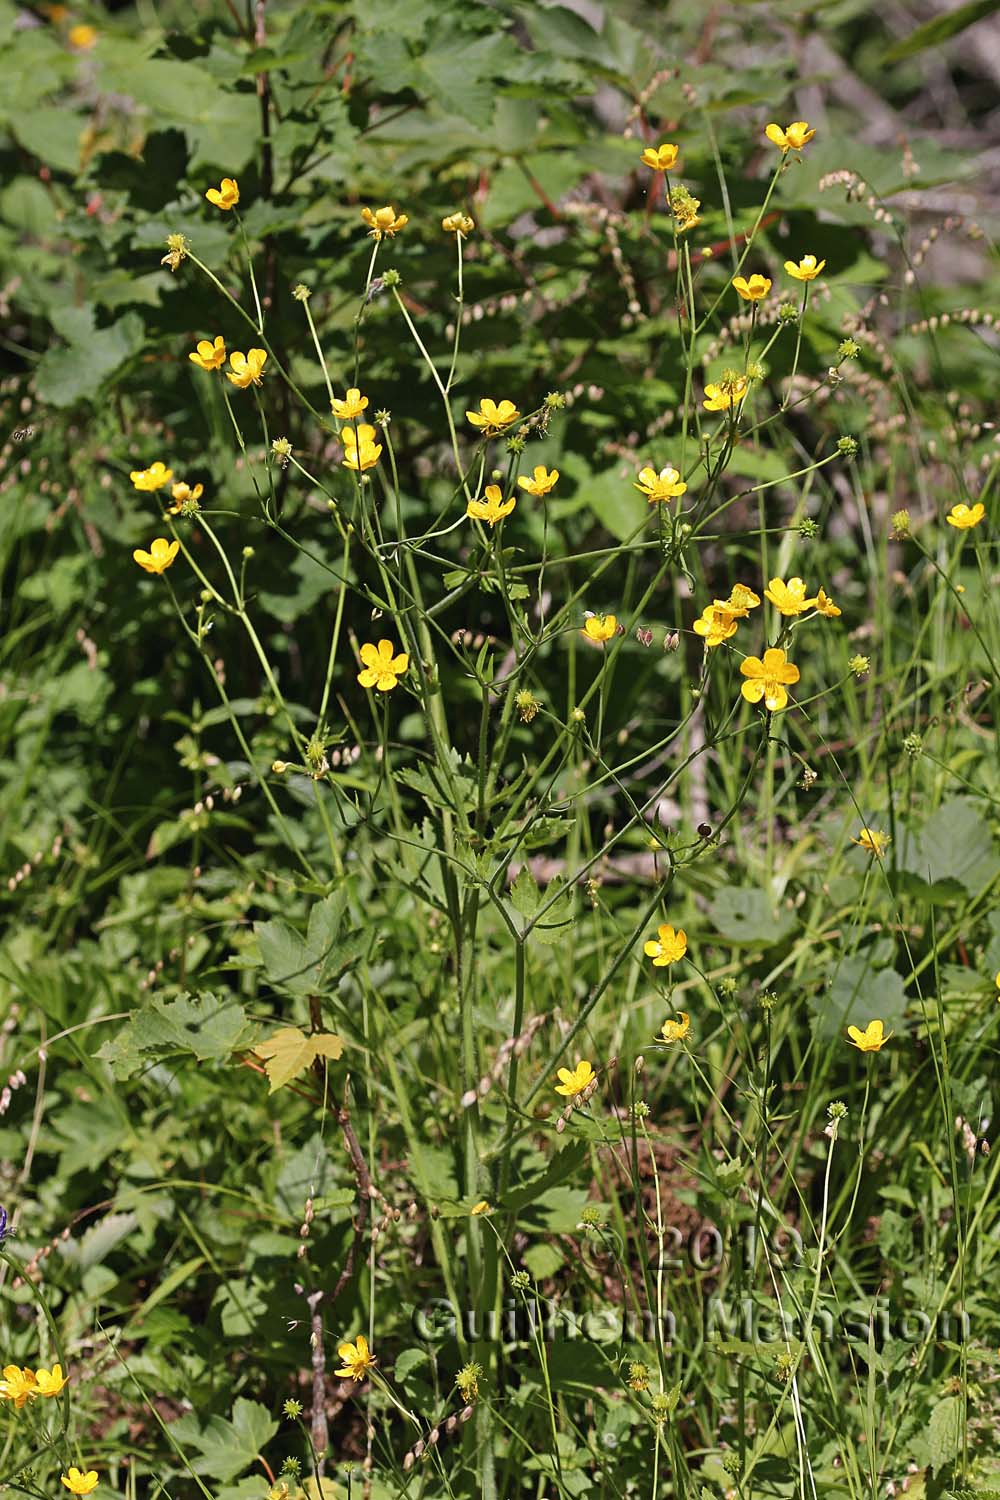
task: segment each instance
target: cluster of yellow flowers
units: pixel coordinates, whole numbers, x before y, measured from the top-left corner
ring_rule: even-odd
[[[171,484],[172,504],[168,507],[170,514],[179,514],[183,511],[194,512],[203,493],[203,486],[199,483],[192,487],[184,481],[174,481],[174,471],[158,459],[145,469],[131,471],[130,478],[136,490],[147,493],[154,493]],[[162,537],[156,537],[147,549],[134,549],[133,560],[149,574],[163,574],[173,563],[181,547],[178,540],[169,541]]]
[[[0,1400],[9,1402],[18,1410],[38,1398],[55,1398],[62,1392],[68,1381],[60,1363],[54,1363],[51,1369],[20,1367],[12,1364],[4,1367],[0,1384]],[[72,1466],[61,1477],[61,1482],[74,1496],[88,1496],[97,1486],[100,1479],[96,1470],[83,1472]]]

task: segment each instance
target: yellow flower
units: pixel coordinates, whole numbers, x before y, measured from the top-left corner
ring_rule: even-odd
[[[195,352],[189,353],[189,360],[205,371],[214,371],[224,365],[226,358],[226,349],[224,339],[221,335],[215,337],[214,341],[206,340],[199,341]]]
[[[256,386],[261,385],[261,376],[268,357],[266,350],[251,347],[245,355],[240,351],[234,351],[230,356],[231,370],[226,371],[227,378],[238,388],[246,389],[252,384]]]
[[[806,587],[803,580],[797,576],[789,579],[787,584],[778,578],[772,579],[764,592],[765,597],[785,616],[796,616],[817,605],[818,601],[817,597],[810,598],[806,596]]]
[[[681,479],[678,471],[671,466],[666,466],[657,473],[650,467],[645,467],[639,472],[638,481],[633,486],[646,496],[649,504],[670,499],[684,494],[688,486]]]
[[[858,837],[852,838],[851,842],[864,849],[871,855],[878,859],[883,857],[888,844],[891,840],[889,835],[883,831],[870,828],[866,826],[860,830]]]
[[[970,507],[963,503],[956,503],[945,518],[948,523],[955,528],[965,530],[977,525],[983,518],[985,514],[985,508],[983,502],[977,502],[974,506]]]
[[[802,257],[798,263],[786,259],[784,267],[787,274],[797,280],[804,282],[812,281],[822,272],[826,263],[825,259],[818,262],[815,255],[809,254]]]
[[[203,492],[203,485],[198,483],[192,488],[185,482],[177,482],[172,487],[171,493],[173,502],[168,508],[168,513],[172,515],[180,514],[186,505],[191,511],[196,508]]]
[[[583,1092],[589,1087],[596,1077],[592,1065],[588,1060],[578,1060],[575,1069],[559,1068],[557,1075],[560,1082],[554,1086],[557,1093],[566,1097],[575,1097]]]
[[[373,212],[370,208],[366,207],[361,210],[361,216],[364,222],[369,226],[370,236],[379,241],[384,237],[393,237],[404,228],[408,221],[408,215],[397,215],[393,206],[385,206]]]
[[[853,1045],[863,1052],[878,1052],[894,1033],[883,1034],[884,1022],[880,1019],[876,1019],[869,1022],[864,1031],[853,1025],[847,1028],[848,1037]]]
[[[237,181],[232,178],[223,178],[219,189],[211,188],[206,191],[205,196],[210,203],[224,211],[231,210],[241,200]]]
[[[161,259],[160,265],[168,265],[173,274],[185,258],[189,249],[189,242],[183,234],[177,233],[168,234],[166,241],[168,248],[168,254]]]
[[[161,461],[157,461],[144,470],[130,472],[130,479],[137,490],[147,492],[154,492],[169,483],[173,478],[173,471],[165,466]]]
[[[690,1032],[690,1019],[688,1013],[682,1011],[678,1013],[682,1019],[678,1021],[668,1019],[663,1024],[659,1039],[668,1044],[686,1039]]]
[[[98,1486],[99,1478],[97,1470],[90,1470],[84,1473],[74,1466],[71,1466],[68,1473],[61,1476],[61,1482],[74,1496],[87,1496]]]
[[[773,123],[766,125],[765,133],[768,139],[785,153],[791,150],[800,151],[816,133],[805,121],[796,121],[783,128]]]
[[[342,466],[354,471],[364,472],[377,464],[382,451],[382,445],[375,442],[375,428],[368,424],[361,424],[356,428],[347,426],[340,435],[345,451]]]
[[[734,635],[737,630],[739,616],[729,611],[718,602],[705,608],[700,618],[695,621],[693,627],[695,633],[703,637],[707,648],[715,648]]]
[[[503,399],[498,403],[489,398],[481,398],[478,412],[466,411],[466,417],[471,424],[481,430],[484,436],[495,435],[519,419],[522,414],[511,400]]]
[[[32,1370],[14,1365],[9,1365],[3,1368],[3,1378],[0,1382],[0,1399],[13,1401],[16,1408],[21,1409],[29,1399],[33,1399],[37,1394],[36,1378]]]
[[[360,1381],[366,1377],[367,1373],[377,1362],[370,1350],[365,1336],[359,1334],[354,1342],[345,1342],[338,1346],[338,1357],[344,1362],[344,1366],[334,1372],[335,1376]]]
[[[353,420],[361,416],[369,404],[368,398],[362,395],[358,388],[349,388],[346,393],[345,399],[331,398],[331,408],[334,414],[338,419],[346,421]]]
[[[50,1371],[40,1367],[35,1373],[38,1394],[47,1397],[57,1396],[67,1383],[67,1378],[63,1374],[61,1364],[55,1363]]]
[[[687,950],[687,933],[682,929],[676,929],[670,924],[659,925],[657,939],[647,940],[644,945],[644,954],[652,959],[654,967],[663,967],[683,958]]]
[[[467,235],[474,230],[475,224],[472,218],[459,211],[442,219],[442,230],[459,235]]]
[[[772,284],[770,279],[755,272],[748,280],[740,275],[732,279],[732,285],[742,300],[756,302],[762,300],[769,293]]]
[[[375,687],[379,692],[389,692],[397,686],[398,678],[408,670],[409,660],[408,654],[404,652],[397,655],[393,643],[387,639],[381,639],[376,646],[368,642],[360,647],[360,656],[365,668],[358,674],[357,681],[365,688]]]
[[[543,497],[551,491],[559,479],[559,471],[555,470],[547,471],[544,465],[535,465],[533,472],[533,477],[518,476],[518,486],[535,497]]]
[[[618,627],[617,617],[613,614],[591,614],[586,619],[582,632],[588,639],[602,644],[616,635]]]
[[[155,538],[151,544],[148,552],[141,549],[133,550],[133,558],[144,570],[151,574],[161,574],[174,563],[180,544],[177,539],[170,542],[163,538]]]
[[[818,591],[816,602],[816,606],[817,612],[827,617],[832,618],[838,617],[843,613],[830,597],[826,595],[825,590],[821,587]]]
[[[728,600],[724,601],[714,600],[716,607],[723,608],[741,618],[747,617],[750,609],[757,607],[761,601],[759,596],[747,586],[738,583],[733,586]]]
[[[67,35],[67,39],[71,47],[77,50],[88,50],[94,46],[98,39],[98,33],[96,29],[89,25],[82,23],[72,26]]]
[[[492,1213],[492,1207],[488,1201],[484,1199],[476,1203],[470,1210],[470,1216],[478,1216]]]
[[[469,500],[466,512],[468,517],[487,523],[491,528],[513,511],[516,505],[516,498],[512,496],[504,502],[501,489],[497,484],[490,484],[485,489],[486,500]]]
[[[746,658],[740,665],[741,674],[748,679],[741,685],[741,694],[747,702],[756,703],[763,699],[766,708],[772,712],[781,711],[789,701],[786,686],[798,682],[800,677],[799,668],[787,662],[785,652],[777,648],[769,648],[765,651],[763,660],[752,656]]]
[[[641,160],[643,164],[655,171],[664,172],[671,170],[675,165],[679,152],[679,147],[674,144],[662,144],[656,148],[646,148],[642,153]]]
[[[705,385],[705,397],[702,407],[709,411],[725,411],[739,404],[745,397],[749,389],[749,380],[744,376],[736,376],[729,378],[723,378],[719,383],[709,383]]]

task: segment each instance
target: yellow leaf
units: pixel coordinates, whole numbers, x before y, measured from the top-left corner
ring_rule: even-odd
[[[321,1055],[334,1061],[342,1055],[343,1043],[340,1037],[331,1033],[319,1033],[308,1036],[296,1027],[287,1027],[277,1032],[254,1049],[255,1053],[265,1061],[265,1070],[270,1081],[270,1093],[274,1092],[303,1072]]]

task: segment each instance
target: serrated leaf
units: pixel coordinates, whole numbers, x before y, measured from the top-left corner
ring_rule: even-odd
[[[257,1055],[265,1060],[265,1070],[270,1082],[269,1093],[273,1093],[306,1070],[320,1056],[336,1061],[342,1055],[343,1043],[341,1037],[331,1033],[315,1033],[308,1036],[296,1027],[288,1027],[279,1031],[254,1049]]]
[[[764,892],[753,888],[727,887],[717,892],[710,907],[710,913],[720,935],[732,942],[743,942],[766,946],[772,945],[784,939],[797,926],[794,913],[774,907]]]
[[[927,1428],[927,1445],[930,1468],[935,1474],[956,1459],[960,1449],[963,1402],[961,1396],[953,1395],[938,1401],[931,1412]]]
[[[79,1242],[67,1241],[63,1246],[63,1254],[75,1262],[81,1272],[103,1263],[109,1253],[139,1226],[138,1216],[132,1212],[108,1214],[84,1233]]]
[[[97,1057],[110,1064],[116,1078],[126,1078],[152,1062],[168,1056],[189,1053],[201,1062],[225,1060],[234,1052],[250,1046],[255,1029],[237,1000],[207,992],[198,996],[184,995],[172,1000],[158,999],[136,1012],[126,1027],[97,1051]]]
[[[935,885],[949,880],[957,882],[970,894],[976,894],[1000,873],[1000,859],[997,855],[993,836],[981,809],[968,799],[957,797],[942,805],[916,834],[906,829],[902,834],[895,854],[898,867],[913,874],[928,884]]]
[[[278,1430],[278,1423],[273,1420],[263,1405],[239,1397],[234,1405],[232,1421],[214,1415],[200,1434],[191,1434],[186,1427],[183,1436],[201,1451],[194,1464],[195,1470],[223,1481],[232,1479],[256,1461],[259,1454]]]

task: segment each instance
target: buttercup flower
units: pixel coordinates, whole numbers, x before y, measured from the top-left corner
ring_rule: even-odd
[[[760,605],[761,599],[751,588],[738,583],[732,587],[728,600],[724,601],[715,600],[715,605],[722,608],[743,618],[748,616],[749,610]]]
[[[130,478],[135,488],[140,491],[149,492],[154,492],[169,483],[173,478],[173,471],[165,466],[161,461],[156,461],[145,470],[131,471]]]
[[[214,371],[224,365],[226,358],[226,348],[224,339],[221,335],[215,337],[214,341],[206,340],[199,341],[195,352],[189,353],[189,360],[205,371]]]
[[[478,412],[466,411],[466,417],[471,424],[481,430],[484,436],[495,435],[519,420],[521,413],[511,400],[503,399],[498,403],[490,398],[481,398]]]
[[[734,635],[738,627],[738,615],[729,611],[718,602],[705,608],[700,618],[694,621],[693,628],[695,633],[703,637],[707,648],[715,648]]]
[[[467,503],[466,515],[470,518],[486,523],[492,528],[516,508],[516,497],[512,496],[504,502],[500,487],[494,483],[485,488],[485,500],[475,499]]]
[[[375,442],[375,428],[368,424],[360,424],[357,428],[345,427],[340,435],[345,451],[342,466],[354,471],[363,472],[376,466],[382,451],[382,445]]]
[[[559,471],[555,470],[547,471],[544,465],[535,465],[531,479],[525,476],[519,476],[517,482],[520,488],[536,497],[542,497],[548,494],[552,490],[559,478]]]
[[[67,35],[67,39],[71,47],[77,50],[88,50],[94,46],[98,39],[98,33],[96,29],[84,22],[71,27]]]
[[[749,279],[739,276],[733,278],[732,285],[742,300],[756,302],[762,300],[770,291],[772,283],[770,279],[755,272]]]
[[[638,481],[633,486],[646,496],[649,504],[670,499],[684,494],[688,486],[681,479],[678,471],[671,466],[666,466],[657,473],[652,467],[645,467],[639,472]]]
[[[852,838],[851,842],[862,848],[871,855],[878,859],[882,858],[891,839],[887,833],[864,826],[856,838]]]
[[[802,257],[798,263],[786,259],[784,267],[787,274],[797,280],[804,282],[812,281],[822,272],[826,263],[825,259],[818,262],[815,255],[810,254]]]
[[[368,398],[362,395],[358,388],[349,388],[346,393],[345,399],[331,398],[331,408],[334,414],[338,419],[346,421],[353,420],[361,416],[369,404]]]
[[[262,371],[268,357],[266,350],[251,347],[245,355],[240,351],[234,351],[230,356],[231,369],[225,372],[229,381],[239,388],[246,389],[252,384],[257,386],[261,384]]]
[[[179,550],[180,543],[177,539],[170,542],[163,538],[157,538],[152,541],[149,552],[136,548],[132,554],[135,562],[150,574],[161,574],[172,565]]]
[[[84,1473],[74,1466],[70,1466],[68,1473],[61,1476],[61,1482],[74,1496],[87,1496],[98,1486],[99,1478],[97,1470],[90,1470]]]
[[[17,1409],[22,1408],[28,1400],[33,1399],[37,1393],[36,1377],[32,1370],[14,1365],[9,1365],[3,1368],[3,1378],[0,1382],[0,1399],[12,1401]]]
[[[658,939],[647,940],[644,945],[644,954],[652,959],[654,967],[663,967],[683,958],[687,950],[687,941],[686,932],[682,929],[675,930],[671,924],[662,924],[658,928]]]
[[[360,647],[360,656],[365,668],[358,674],[357,681],[365,688],[375,688],[381,692],[391,691],[397,686],[398,678],[408,670],[409,660],[408,654],[404,652],[397,654],[393,643],[387,639],[381,639],[376,646],[368,642]]]
[[[826,595],[825,590],[821,587],[819,590],[815,601],[817,612],[827,617],[832,618],[838,617],[843,613],[830,597]]]
[[[232,178],[223,178],[219,189],[211,188],[206,191],[205,196],[213,205],[224,211],[230,210],[236,206],[240,200],[239,190],[237,181]]]
[[[408,215],[397,215],[393,206],[385,206],[373,212],[370,208],[366,207],[361,210],[361,216],[364,222],[369,226],[370,236],[380,241],[384,237],[393,237],[404,228],[408,221]]]
[[[475,224],[472,218],[459,211],[442,219],[442,230],[459,235],[467,235],[474,230]]]
[[[732,375],[721,380],[717,383],[706,383],[705,388],[705,398],[703,402],[703,408],[709,411],[725,411],[739,404],[745,397],[749,389],[749,380],[743,375]]]
[[[668,1044],[686,1039],[690,1031],[690,1019],[688,1013],[680,1011],[680,1021],[668,1019],[664,1022],[658,1039]]]
[[[368,1345],[366,1338],[359,1334],[354,1342],[346,1342],[338,1346],[338,1357],[344,1362],[344,1366],[333,1373],[338,1377],[361,1381],[366,1377],[367,1373],[377,1362]]]
[[[642,153],[641,160],[643,164],[657,172],[666,172],[673,168],[677,160],[679,149],[678,145],[665,143],[656,148],[646,148]]]
[[[492,1213],[492,1207],[488,1200],[483,1199],[476,1203],[470,1210],[470,1216],[478,1216]]]
[[[618,626],[617,617],[613,614],[592,614],[586,618],[582,633],[594,642],[602,643],[614,637],[617,632]]]
[[[799,151],[815,136],[815,130],[804,121],[796,121],[783,128],[773,123],[766,125],[765,133],[768,139],[785,153],[791,150]]]
[[[880,1019],[876,1019],[869,1022],[864,1031],[856,1026],[852,1025],[847,1028],[847,1033],[851,1043],[863,1052],[878,1052],[894,1033],[883,1034],[884,1022]]]
[[[970,507],[963,503],[956,503],[945,518],[948,523],[957,529],[968,529],[978,524],[983,518],[985,514],[985,506],[981,501]]]
[[[63,1373],[61,1364],[55,1363],[51,1370],[40,1368],[35,1371],[35,1378],[38,1395],[45,1397],[53,1397],[58,1395],[67,1383],[67,1378]]]
[[[772,579],[764,592],[765,597],[785,616],[796,616],[816,606],[818,601],[816,597],[806,597],[806,587],[801,577],[793,577],[788,580],[787,584],[778,578]]]
[[[198,483],[192,488],[185,482],[177,482],[171,487],[172,503],[168,508],[168,513],[174,515],[179,514],[186,508],[190,511],[196,510],[203,491],[203,485]]]
[[[587,1089],[596,1077],[591,1063],[586,1060],[578,1060],[575,1069],[559,1068],[557,1075],[560,1082],[554,1086],[557,1093],[566,1097],[575,1097]]]
[[[756,703],[763,699],[766,708],[772,712],[783,710],[788,701],[786,686],[799,682],[799,669],[787,661],[785,652],[777,648],[767,648],[762,659],[752,656],[745,658],[740,667],[741,674],[748,679],[741,685],[741,694],[747,702]]]

